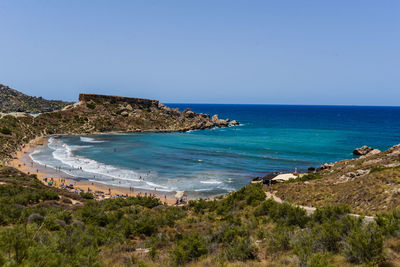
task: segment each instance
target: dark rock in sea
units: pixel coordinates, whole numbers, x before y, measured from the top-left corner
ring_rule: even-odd
[[[363,145],[365,146],[359,147],[361,148],[356,148],[353,152],[354,155],[356,155],[360,156],[365,155],[372,151],[373,149],[373,148]]]
[[[241,124],[235,120],[231,120],[233,121],[230,121],[229,125],[234,126]]]

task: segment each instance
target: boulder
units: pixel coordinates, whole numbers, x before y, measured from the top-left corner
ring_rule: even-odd
[[[124,111],[120,114],[125,117],[129,115],[130,114],[126,111]]]
[[[188,108],[187,109],[183,111],[183,112],[185,116],[185,117],[189,118],[193,118],[195,117],[195,113],[191,110]]]
[[[324,163],[324,164],[320,166],[319,170],[323,170],[332,168],[334,165],[334,163]]]
[[[354,155],[361,156],[366,155],[374,149],[372,148],[367,146],[363,146],[359,148],[356,148],[353,152]]]
[[[381,151],[377,149],[374,149],[370,151],[367,155],[370,156],[368,155],[373,155],[381,153]]]
[[[219,120],[219,118],[217,114],[216,114],[212,116],[212,122],[217,123]]]
[[[232,120],[232,122],[231,120],[229,124],[235,126],[235,125],[239,125],[239,122],[235,121],[237,120]]]
[[[129,103],[126,107],[127,110],[132,111],[133,111],[133,108]]]

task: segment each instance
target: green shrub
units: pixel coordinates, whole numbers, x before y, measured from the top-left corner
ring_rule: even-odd
[[[96,104],[92,103],[86,103],[86,106],[90,109],[95,109],[96,108]]]
[[[8,128],[4,127],[0,129],[0,132],[3,134],[7,135],[11,135],[12,133],[12,131]]]
[[[312,228],[314,243],[315,241],[315,246],[319,248],[320,251],[324,251],[337,252],[339,251],[339,243],[340,243],[342,239],[342,235],[340,227],[336,222],[328,222],[330,223],[325,223],[316,226]]]
[[[383,234],[388,235],[392,235],[399,236],[400,232],[400,210],[396,210],[392,212],[387,214],[378,214],[375,219],[376,222]]]
[[[291,249],[292,248],[291,243],[291,241],[294,235],[294,228],[292,227],[277,225],[271,232],[271,233],[268,237],[269,242],[268,245],[268,251],[282,251],[280,250],[286,251]]]
[[[275,222],[282,224],[304,227],[310,218],[306,215],[306,211],[299,207],[294,206],[288,203],[278,203],[271,199],[268,199],[259,206],[254,210],[254,214],[256,217],[263,216],[268,216]]]
[[[375,223],[371,223],[366,226],[356,227],[350,231],[348,236],[345,241],[344,248],[344,252],[350,262],[355,263],[378,264],[384,259],[383,254],[383,244],[384,236]]]
[[[326,254],[318,253],[314,253],[316,254],[312,254],[307,261],[307,264],[305,264],[309,267],[330,267],[332,266],[329,262],[327,257]]]
[[[340,218],[342,216],[347,214],[351,212],[349,207],[346,205],[338,205],[336,206],[330,206],[316,209],[312,216],[312,218],[315,222],[322,223],[331,220],[336,220]]]
[[[89,192],[82,192],[81,191],[80,196],[86,199],[93,199],[95,198],[93,194]]]
[[[319,179],[322,178],[321,174],[319,173],[309,173],[295,179],[290,179],[284,182],[285,183],[302,182],[313,180]]]
[[[253,245],[251,244],[250,239],[249,237],[239,237],[237,236],[226,246],[224,254],[229,261],[241,261],[254,260],[256,257],[257,248]]]
[[[182,236],[182,239],[178,240],[175,247],[171,252],[171,256],[173,264],[178,265],[182,265],[198,258],[208,253],[208,250],[206,246],[206,242],[204,238],[198,233],[191,234]]]
[[[312,231],[309,229],[304,229],[304,230],[297,232],[293,239],[291,241],[291,245],[293,246],[293,250],[294,254],[298,256],[300,261],[301,266],[305,266],[306,262],[310,260],[310,256],[314,253],[316,249],[315,244],[315,239],[314,239]]]

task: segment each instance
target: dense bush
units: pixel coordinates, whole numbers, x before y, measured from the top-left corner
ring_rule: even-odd
[[[276,202],[271,199],[265,201],[255,209],[254,214],[256,217],[263,216],[268,216],[275,222],[280,224],[293,225],[304,227],[309,220],[309,218],[306,214],[305,210],[287,203],[280,204]]]
[[[392,213],[379,215],[374,224],[365,225],[363,219],[348,215],[350,211],[347,206],[336,206],[317,209],[312,216],[307,216],[305,211],[287,203],[280,204],[270,199],[266,200],[261,185],[250,185],[238,191],[212,201],[200,200],[190,201],[189,205],[181,207],[163,206],[158,199],[151,197],[135,197],[112,199],[97,201],[85,200],[76,195],[84,205],[77,205],[59,200],[59,192],[55,188],[47,189],[33,176],[15,176],[15,183],[0,184],[0,266],[97,266],[114,264],[118,266],[133,264],[140,266],[153,266],[153,261],[161,265],[184,265],[207,257],[204,261],[211,266],[228,261],[236,262],[255,261],[264,254],[258,252],[258,248],[263,249],[270,261],[281,264],[282,257],[294,257],[299,260],[301,266],[327,266],[334,260],[347,258],[350,263],[370,265],[379,264],[384,258],[383,242],[386,236],[398,236],[400,228],[400,213],[396,211]],[[6,172],[0,171],[0,177],[12,177]],[[145,255],[139,249],[149,249]],[[29,181],[31,186],[25,186]]]
[[[291,249],[292,247],[291,241],[294,235],[294,227],[283,226],[281,225],[277,225],[270,234],[267,238],[269,239],[268,251],[286,251]]]
[[[80,196],[86,199],[94,199],[94,195],[92,193],[88,192],[82,192],[81,191]]]
[[[96,104],[92,103],[86,103],[86,106],[90,109],[95,109],[96,108]]]
[[[324,208],[320,208],[316,209],[312,216],[313,220],[319,223],[322,223],[331,220],[337,220],[344,215],[345,215],[351,212],[349,207],[346,205],[339,205],[335,206],[329,206]]]
[[[171,255],[172,261],[175,265],[182,265],[193,260],[198,258],[208,253],[208,249],[207,248],[205,239],[197,233],[182,236],[182,238],[176,242],[175,248],[171,251]]]
[[[254,245],[251,244],[250,238],[245,236],[246,237],[235,236],[231,242],[225,245],[225,249],[224,253],[226,257],[229,261],[245,261],[252,260],[256,259],[256,255],[257,249]]]
[[[396,210],[392,212],[387,214],[378,214],[376,218],[376,221],[382,232],[386,235],[393,235],[397,237],[400,235],[400,211]]]
[[[12,133],[12,131],[8,128],[4,127],[0,129],[0,132],[3,134],[7,135],[11,135]]]
[[[344,248],[345,254],[350,262],[357,263],[361,263],[376,264],[382,262],[384,258],[383,251],[383,243],[384,237],[381,231],[378,226],[374,223],[367,224],[368,225],[351,229],[348,236],[345,241]]]

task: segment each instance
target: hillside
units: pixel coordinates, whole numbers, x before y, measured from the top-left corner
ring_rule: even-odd
[[[59,110],[73,103],[71,103],[60,101],[43,99],[42,97],[37,97],[29,96],[7,86],[0,84],[0,112],[6,113],[15,112],[39,113],[48,112]]]
[[[133,197],[95,201],[88,198],[45,186],[33,175],[28,176],[12,168],[2,167],[0,171],[0,266],[168,266],[336,266],[396,266],[400,262],[399,239],[395,236],[400,229],[400,216],[398,212],[383,215],[377,218],[377,223],[365,224],[361,219],[348,215],[349,209],[344,206],[328,207],[315,211],[313,215],[308,216],[304,210],[286,203],[281,204],[266,199],[261,185],[252,184],[222,198],[212,201],[190,201],[188,206],[163,206],[158,199],[150,197]]]
[[[279,197],[284,195],[287,200],[294,203],[306,206],[323,207],[329,205],[345,204],[355,211],[361,213],[373,215],[380,212],[394,210],[400,203],[400,144],[383,152],[377,153],[371,153],[361,157],[349,160],[344,160],[331,165],[327,164],[325,168],[315,174],[311,174],[298,181],[294,180],[288,183],[276,184],[266,188],[268,191],[273,192]],[[307,178],[314,179],[306,182]]]
[[[98,95],[91,95],[81,94],[79,98],[80,102],[73,105],[69,106],[62,110],[41,114],[37,116],[32,116],[28,114],[16,116],[10,115],[3,115],[0,119],[0,160],[5,160],[11,157],[11,154],[15,151],[23,144],[37,137],[53,135],[89,134],[113,132],[130,132],[153,131],[157,132],[174,131],[184,131],[196,129],[204,129],[214,127],[225,127],[238,124],[236,121],[225,120],[219,119],[216,114],[211,118],[206,114],[199,114],[187,109],[183,111],[167,107],[154,100]]]

